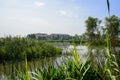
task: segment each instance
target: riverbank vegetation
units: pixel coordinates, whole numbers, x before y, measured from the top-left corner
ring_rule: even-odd
[[[37,58],[41,58],[54,56],[62,54],[62,50],[59,48],[53,47],[55,46],[48,44],[50,43],[47,43],[44,41],[30,39],[18,37],[8,37],[4,38],[0,38],[0,62],[13,61],[19,61],[24,60],[26,54],[27,60],[32,60]]]
[[[48,64],[36,69],[34,72],[29,72],[28,68],[26,68],[25,73],[18,72],[16,76],[12,77],[13,76],[9,76],[10,79],[14,79],[15,80],[15,79],[30,80],[30,79],[33,80],[119,80],[120,78],[120,67],[119,67],[117,62],[116,59],[115,55],[110,52],[109,47],[110,47],[108,43],[107,46],[108,44],[107,49],[107,55],[106,53],[104,54],[103,52],[102,55],[104,56],[97,56],[102,53],[100,53],[101,52],[98,52],[94,53],[90,51],[92,50],[90,50],[88,55],[87,56],[84,60],[83,62],[82,59],[79,57],[81,56],[78,52],[76,48],[76,46],[74,46],[74,50],[70,52],[72,56],[71,57],[67,57],[63,59],[62,63],[59,65],[60,64],[56,62],[56,66],[55,63],[52,63]],[[98,55],[96,56],[100,58],[96,59],[95,54],[99,54]],[[26,62],[26,67],[27,65],[27,60]],[[109,40],[108,41],[109,43]]]

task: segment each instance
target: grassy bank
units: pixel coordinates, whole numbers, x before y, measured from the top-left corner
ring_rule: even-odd
[[[5,38],[0,38],[0,62],[9,61],[19,61],[24,60],[26,54],[27,60],[37,59],[35,58],[41,58],[54,56],[59,55],[62,53],[62,50],[53,46],[54,45],[51,45],[43,41],[36,40],[24,38],[17,37],[11,38],[13,37],[9,37]]]

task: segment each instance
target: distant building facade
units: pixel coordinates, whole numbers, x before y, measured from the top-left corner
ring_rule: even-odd
[[[30,38],[42,40],[69,40],[73,38],[74,37],[67,34],[50,34],[50,35],[43,33],[37,33],[35,34],[28,34],[27,37]]]

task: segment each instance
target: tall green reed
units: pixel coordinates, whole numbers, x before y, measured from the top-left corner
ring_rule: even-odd
[[[108,56],[106,60],[106,66],[104,68],[105,73],[107,73],[111,80],[115,80],[119,78],[120,78],[120,70],[117,63],[116,58],[114,54],[112,54],[111,49],[112,48],[109,36],[108,31],[107,31],[106,35],[107,49],[107,56]],[[110,5],[109,0],[107,0],[108,14],[110,19]],[[110,23],[111,25],[111,22]]]

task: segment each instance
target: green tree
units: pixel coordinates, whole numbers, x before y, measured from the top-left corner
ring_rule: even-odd
[[[97,19],[99,18],[87,17],[89,18],[85,21],[86,25],[86,30],[85,34],[86,34],[89,40],[90,41],[95,40],[98,27],[97,29],[97,27],[101,24],[101,20]]]
[[[106,28],[108,31],[109,36],[110,38],[111,46],[114,47],[115,47],[119,36],[120,26],[120,18],[114,15],[112,15],[112,16],[108,18],[108,17],[105,18],[105,22]]]
[[[99,20],[97,22],[97,26],[95,31],[96,33],[96,40],[100,41],[101,37],[101,28],[102,30],[101,22],[103,21]]]

